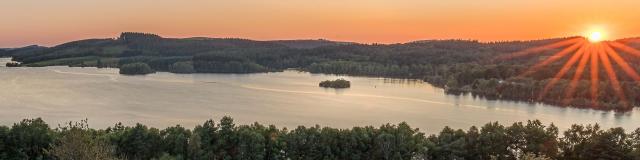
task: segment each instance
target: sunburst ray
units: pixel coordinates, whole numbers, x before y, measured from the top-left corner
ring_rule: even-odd
[[[554,49],[571,45],[573,45],[582,41],[584,41],[584,38],[577,37],[579,38],[573,38],[565,40],[564,40],[550,44],[538,47],[532,48],[517,52],[507,55],[499,57],[496,59],[502,60],[506,60],[510,59],[524,56],[536,53],[539,53],[546,50]]]
[[[599,88],[599,59],[597,51],[592,49],[591,53],[590,54],[590,61],[591,59],[590,66],[590,92],[591,102],[593,106],[597,105],[597,101]]]
[[[527,70],[518,76],[518,77],[522,77],[527,76],[533,73],[539,69],[562,58],[571,53],[582,46],[587,42],[583,41],[580,41],[580,42],[573,45],[569,47],[564,49],[541,62],[536,64],[532,67]]]
[[[612,90],[620,102],[615,106],[624,106],[616,109],[623,110],[630,109],[632,104],[629,102],[621,85],[621,80],[615,69],[620,69],[627,76],[640,85],[640,75],[628,60],[622,57],[620,53],[628,54],[636,57],[640,57],[640,50],[631,47],[626,45],[633,42],[620,40],[618,41],[592,41],[588,42],[584,37],[580,39],[573,39],[530,49],[515,53],[510,55],[511,57],[531,54],[535,52],[541,52],[549,48],[561,48],[560,51],[532,66],[516,77],[525,77],[537,72],[547,65],[553,64],[571,54],[570,58],[566,61],[555,75],[547,82],[542,90],[538,94],[538,100],[542,100],[546,94],[550,92],[555,85],[560,82],[573,67],[576,66],[575,70],[565,90],[564,95],[563,105],[570,105],[574,98],[577,89],[582,80],[587,69],[589,69],[590,82],[589,89],[589,96],[591,100],[592,107],[597,109],[602,106],[598,100],[601,95],[600,90]],[[605,75],[600,75],[600,66],[604,69]],[[608,82],[600,82],[601,77],[608,80]],[[600,88],[605,86],[600,83],[609,83],[606,88]],[[613,68],[615,64],[620,68]],[[611,106],[604,106],[609,108]]]
[[[609,79],[610,84],[611,84],[615,94],[620,98],[622,105],[626,108],[628,105],[628,103],[625,96],[623,91],[620,85],[620,83],[608,57],[603,47],[600,44],[598,51],[598,55],[604,67],[606,73]]]
[[[539,94],[538,99],[542,99],[545,94],[565,75],[584,53],[585,45],[584,45],[575,53],[574,53],[572,57],[565,63],[557,74],[552,78],[550,82],[547,83],[541,93]]]
[[[616,62],[626,74],[634,80],[636,81],[640,81],[640,76],[625,60],[621,57],[620,57],[618,53],[609,46],[609,43],[604,43],[603,46],[607,55]]]
[[[572,98],[575,92],[577,85],[583,74],[587,63],[588,63],[591,56],[592,49],[593,49],[591,45],[587,45],[583,46],[585,47],[582,51],[584,52],[581,58],[575,73],[570,82],[567,90],[565,94],[565,98],[563,102],[563,105],[568,105],[573,98]]]
[[[624,52],[632,55],[638,57],[640,57],[640,51],[634,48],[628,46],[622,43],[614,41],[609,42],[609,44],[613,47],[618,49]]]

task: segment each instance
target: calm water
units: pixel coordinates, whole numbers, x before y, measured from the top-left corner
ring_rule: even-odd
[[[473,125],[479,126],[491,121],[498,121],[504,124],[532,119],[539,119],[548,124],[552,122],[564,129],[574,123],[598,123],[606,127],[622,127],[629,129],[640,127],[640,113],[637,109],[625,114],[590,110],[563,108],[544,105],[479,99],[471,96],[460,96],[444,95],[443,90],[421,82],[404,80],[312,74],[294,71],[287,71],[279,73],[247,74],[195,74],[183,75],[167,73],[160,73],[143,76],[120,76],[117,69],[75,68],[63,67],[23,68],[12,68],[0,67],[0,125],[10,125],[24,118],[42,117],[53,126],[68,121],[77,121],[88,117],[91,127],[102,128],[121,122],[129,125],[138,122],[160,128],[180,124],[190,128],[211,118],[217,120],[225,115],[232,116],[239,124],[247,124],[257,122],[291,128],[300,125],[319,125],[343,128],[368,125],[378,126],[385,123],[396,123],[405,121],[427,133],[436,133],[445,126],[466,129]],[[316,86],[321,80],[344,78],[352,82],[352,89],[324,89]]]

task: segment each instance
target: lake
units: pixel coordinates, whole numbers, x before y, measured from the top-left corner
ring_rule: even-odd
[[[232,116],[238,124],[249,124],[255,122],[291,128],[300,125],[317,125],[341,128],[370,125],[377,126],[387,123],[398,123],[404,121],[426,133],[438,133],[444,126],[466,129],[473,125],[479,126],[494,120],[509,126],[513,122],[538,119],[547,124],[552,122],[563,130],[574,124],[598,123],[605,127],[624,127],[628,131],[640,126],[640,114],[638,108],[626,113],[620,113],[581,109],[556,107],[547,105],[508,101],[488,100],[467,95],[459,96],[444,94],[444,90],[419,81],[394,79],[315,74],[290,70],[274,73],[244,74],[175,74],[162,72],[143,76],[129,76],[119,75],[117,69],[73,68],[61,67],[19,68],[0,67],[0,125],[10,125],[23,119],[41,117],[53,127],[68,121],[77,121],[88,118],[90,127],[105,128],[121,122],[129,126],[137,122],[158,128],[162,128],[179,124],[190,128],[212,118],[216,121],[225,115]],[[351,89],[327,89],[318,87],[319,81],[332,80],[342,78],[351,81]],[[9,59],[0,59],[0,64],[5,64]]]

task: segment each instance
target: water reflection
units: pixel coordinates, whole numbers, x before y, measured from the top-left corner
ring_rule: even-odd
[[[627,113],[621,113],[569,108],[563,108],[534,103],[490,100],[471,95],[446,95],[443,90],[419,81],[395,79],[316,74],[294,71],[275,73],[247,74],[183,74],[159,73],[146,76],[120,76],[117,69],[77,68],[61,67],[44,67],[42,68],[0,68],[0,124],[8,125],[28,117],[42,117],[54,125],[67,121],[88,118],[92,127],[107,127],[121,121],[128,125],[138,122],[161,128],[178,124],[192,127],[210,118],[217,119],[225,115],[233,116],[238,122],[247,124],[256,121],[290,128],[299,125],[313,125],[317,124],[342,128],[367,125],[380,125],[386,123],[398,123],[404,121],[428,133],[436,133],[445,126],[466,129],[473,125],[479,126],[492,121],[498,121],[505,124],[532,119],[538,119],[548,124],[552,122],[561,128],[567,128],[574,123],[599,123],[604,127],[622,127],[630,129],[640,126],[640,119],[637,108]],[[319,81],[341,78],[351,81],[352,87],[348,89],[331,89],[318,87]]]

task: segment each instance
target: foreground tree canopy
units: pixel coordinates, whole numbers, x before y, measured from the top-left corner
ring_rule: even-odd
[[[179,125],[162,129],[158,129],[139,124],[132,126],[124,126],[119,123],[112,127],[97,130],[89,128],[85,120],[60,126],[54,130],[41,119],[26,119],[10,127],[0,126],[0,159],[134,159],[249,159],[254,160],[263,159],[267,160],[284,159],[300,160],[315,159],[321,160],[328,159],[392,159],[396,160],[429,159],[476,159],[480,160],[499,159],[565,159],[569,160],[580,159],[640,159],[640,129],[627,133],[621,128],[602,129],[597,125],[574,125],[559,136],[559,129],[552,125],[547,126],[536,120],[523,123],[519,122],[504,126],[496,122],[488,123],[480,127],[472,127],[467,130],[454,129],[446,127],[437,134],[428,136],[405,123],[395,124],[386,124],[379,127],[354,127],[350,129],[340,129],[316,126],[309,127],[301,126],[291,130],[285,128],[281,129],[271,125],[267,126],[256,123],[249,125],[235,125],[231,117],[224,117],[219,121],[208,120],[192,129],[188,129]]]
[[[566,76],[562,77],[540,97],[544,88],[565,63],[570,56],[536,69],[535,73],[519,76],[540,60],[557,53],[560,49],[552,49],[538,53],[509,59],[497,59],[497,58],[527,49],[563,41],[571,38],[564,38],[530,41],[481,43],[476,41],[458,40],[443,40],[421,41],[399,44],[360,44],[320,40],[256,41],[243,39],[217,38],[187,38],[183,39],[165,38],[153,34],[139,33],[122,33],[118,39],[93,39],[71,42],[53,47],[32,46],[21,48],[0,50],[0,56],[10,56],[22,66],[44,66],[59,65],[109,67],[121,68],[132,63],[144,63],[153,70],[180,73],[248,73],[281,71],[288,68],[294,68],[315,73],[323,73],[420,79],[445,89],[447,93],[456,94],[468,93],[492,99],[504,99],[545,103],[566,106],[598,109],[627,111],[632,108],[622,106],[622,101],[610,84],[604,69],[599,69],[599,83],[590,86],[590,74],[571,78],[576,71],[575,67],[566,71]],[[614,67],[614,72],[618,73],[622,92],[631,106],[640,106],[640,90],[633,78],[628,76],[618,67]],[[640,60],[621,50],[621,58],[626,59],[631,69],[640,70]],[[565,90],[576,77],[575,95],[566,99]],[[639,49],[639,40],[619,40],[619,42]],[[592,102],[589,87],[599,88],[596,100]],[[588,66],[583,72],[590,73]]]

